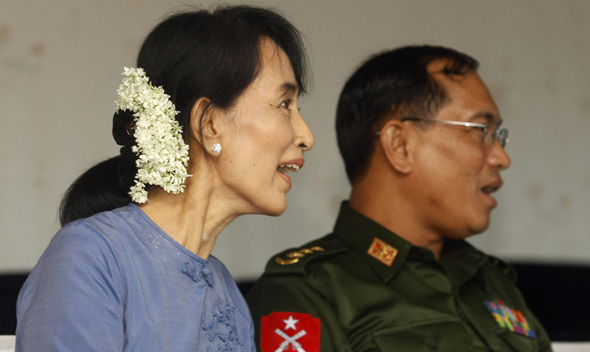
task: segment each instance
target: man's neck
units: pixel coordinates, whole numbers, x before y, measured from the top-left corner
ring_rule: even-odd
[[[400,195],[390,194],[385,190],[381,192],[363,192],[361,188],[354,186],[348,203],[351,208],[378,223],[397,235],[416,246],[426,248],[432,251],[436,259],[439,259],[444,243],[444,238],[436,233],[429,231],[421,225],[421,221],[413,216],[411,207],[405,206],[400,206],[398,202],[393,201],[394,197]]]

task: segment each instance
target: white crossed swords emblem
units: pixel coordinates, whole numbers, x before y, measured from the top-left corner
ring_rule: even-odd
[[[279,329],[277,328],[275,331],[275,333],[285,339],[280,345],[278,349],[274,352],[282,352],[286,350],[290,344],[291,344],[294,349],[298,352],[305,352],[300,343],[299,344],[296,340],[306,335],[306,331],[302,330],[298,333],[292,336],[288,335]]]

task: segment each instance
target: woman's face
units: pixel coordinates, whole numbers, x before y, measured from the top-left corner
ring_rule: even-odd
[[[273,215],[280,215],[287,208],[286,194],[291,188],[291,180],[287,173],[295,171],[303,166],[303,152],[312,148],[314,141],[313,135],[299,113],[297,104],[298,94],[298,87],[288,56],[272,41],[267,39],[261,42],[261,70],[256,78],[237,100],[235,106],[226,113],[229,133],[223,134],[221,142],[223,149],[215,161],[216,167],[223,185],[228,188],[226,194],[239,214],[250,213]]]

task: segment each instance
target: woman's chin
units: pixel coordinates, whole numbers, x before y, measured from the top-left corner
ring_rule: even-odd
[[[278,202],[274,204],[269,204],[265,206],[260,207],[258,212],[256,213],[258,214],[276,217],[281,215],[285,212],[287,208],[287,204],[286,199],[282,202]]]
[[[285,205],[286,206],[279,208],[281,209],[274,209],[264,214],[265,215],[276,217],[282,215],[286,210],[287,206]]]

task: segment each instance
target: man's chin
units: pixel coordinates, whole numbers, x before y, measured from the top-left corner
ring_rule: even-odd
[[[490,220],[489,216],[484,220],[480,222],[481,223],[475,225],[470,228],[470,233],[471,233],[468,237],[480,234],[484,232],[489,226],[490,224]]]
[[[483,233],[489,226],[490,223],[489,218],[485,221],[482,221],[478,223],[472,224],[462,229],[456,229],[448,232],[444,238],[449,239],[465,239]]]

